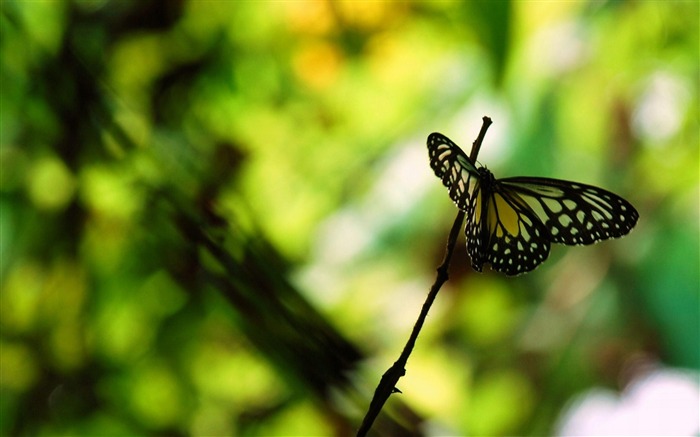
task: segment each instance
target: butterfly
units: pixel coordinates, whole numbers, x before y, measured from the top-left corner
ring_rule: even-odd
[[[529,177],[515,177],[498,179],[485,167],[477,167],[455,143],[440,133],[431,133],[427,141],[431,168],[449,190],[449,195],[459,209],[465,211],[467,248],[474,270],[481,272],[484,264],[489,263],[492,269],[508,275],[517,275],[531,271],[547,259],[552,243],[568,245],[587,245],[628,234],[636,224],[639,217],[637,210],[625,199],[604,189],[581,183],[549,178]]]

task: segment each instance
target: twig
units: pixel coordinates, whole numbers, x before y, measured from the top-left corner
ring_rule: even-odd
[[[441,287],[448,279],[448,268],[460,229],[465,215],[464,211],[459,210],[449,235],[445,255],[441,264],[437,269],[437,275],[407,342],[399,358],[383,375],[376,389],[368,410],[357,433],[357,437],[365,437],[386,401],[392,393],[401,392],[396,386],[399,379],[406,374],[405,366],[429,311]],[[470,159],[475,162],[485,135],[491,123],[491,119],[485,116],[477,139],[474,141],[470,155]]]

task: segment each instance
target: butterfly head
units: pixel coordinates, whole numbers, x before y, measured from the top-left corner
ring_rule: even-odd
[[[496,181],[496,179],[492,172],[485,167],[478,167],[479,179],[482,186],[486,186],[489,187],[493,186]]]

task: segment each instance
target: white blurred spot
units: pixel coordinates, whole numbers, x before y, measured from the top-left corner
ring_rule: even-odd
[[[572,21],[562,22],[551,26],[545,27],[533,37],[528,51],[534,68],[549,76],[558,76],[579,67],[589,57],[590,49],[585,38],[584,28],[578,23]]]
[[[649,145],[661,145],[663,141],[676,134],[680,128],[683,117],[690,100],[691,93],[690,86],[681,79],[665,72],[658,72],[650,77],[635,109],[632,120],[632,128],[637,137],[648,141]]]
[[[404,215],[410,213],[414,204],[420,200],[436,180],[428,164],[428,153],[424,137],[398,146],[386,159],[379,169],[377,180],[372,190],[358,203],[344,208],[329,217],[319,226],[314,244],[311,262],[297,274],[297,279],[306,290],[319,290],[325,302],[330,303],[339,297],[342,272],[349,271],[351,262],[370,249],[378,237]]]
[[[388,162],[379,177],[374,190],[368,197],[365,205],[370,211],[374,211],[386,219],[388,214],[401,214],[410,208],[427,190],[434,178],[429,166],[428,153],[424,137],[419,141],[413,141],[397,148],[396,152],[388,157]]]
[[[469,155],[474,141],[477,137],[482,125],[482,118],[486,116],[490,117],[493,123],[488,130],[478,156],[477,162],[486,163],[492,168],[503,162],[507,153],[508,141],[509,116],[504,104],[493,98],[483,95],[477,95],[470,99],[468,105],[461,108],[450,127],[450,133],[442,132],[458,145],[465,153]]]
[[[374,187],[360,203],[343,209],[329,217],[320,225],[314,257],[327,263],[342,264],[355,257],[364,250],[383,229],[409,210],[415,202],[419,200],[430,186],[434,177],[428,165],[428,154],[426,145],[416,141],[397,148],[395,153],[389,155]]]
[[[671,369],[660,369],[648,373],[637,379],[632,381],[620,396],[610,390],[599,388],[592,389],[580,396],[565,410],[556,427],[556,434],[562,436],[620,436],[624,435],[633,436],[661,435],[670,436],[697,436],[700,432],[700,375],[694,372]]]

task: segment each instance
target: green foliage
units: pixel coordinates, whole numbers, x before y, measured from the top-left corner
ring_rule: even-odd
[[[525,175],[558,177],[603,186],[626,197],[640,210],[640,223],[628,238],[585,248],[555,248],[548,263],[518,280],[471,272],[462,245],[455,254],[447,287],[440,294],[400,386],[405,395],[392,398],[376,428],[379,435],[403,435],[429,423],[448,434],[548,435],[566,401],[586,387],[619,385],[620,375],[640,356],[672,366],[700,369],[697,339],[700,302],[698,206],[698,52],[698,2],[235,2],[171,1],[36,2],[4,1],[0,6],[0,166],[0,435],[348,435],[358,426],[378,378],[399,353],[439,264],[455,209],[429,167],[424,138],[439,130],[467,149],[486,114],[495,120],[479,157],[498,177]]]

